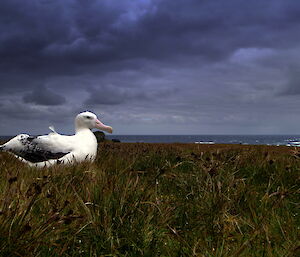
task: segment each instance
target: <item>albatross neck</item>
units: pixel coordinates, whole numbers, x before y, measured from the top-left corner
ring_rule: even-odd
[[[89,128],[85,127],[76,126],[75,129],[75,134],[87,133],[91,133],[92,134],[93,133]]]

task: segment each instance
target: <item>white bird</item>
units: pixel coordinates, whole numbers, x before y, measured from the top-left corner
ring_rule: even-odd
[[[91,129],[96,128],[107,132],[112,133],[112,127],[104,125],[97,117],[94,113],[88,112],[82,112],[75,117],[75,135],[69,136],[58,134],[53,127],[48,127],[52,131],[48,135],[38,136],[32,136],[25,134],[19,134],[6,143],[0,146],[0,151],[5,151],[13,153],[17,157],[31,166],[41,167],[50,166],[54,164],[61,164],[59,163],[67,164],[81,162],[86,160],[93,161],[95,160],[97,151],[97,140]]]

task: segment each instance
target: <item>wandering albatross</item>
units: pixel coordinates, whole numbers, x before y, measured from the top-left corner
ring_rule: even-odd
[[[84,160],[94,161],[97,151],[97,140],[91,129],[95,128],[101,130],[112,133],[112,128],[103,124],[94,113],[88,112],[82,112],[75,117],[75,135],[69,136],[57,134],[53,127],[48,127],[51,131],[48,135],[38,136],[31,136],[27,134],[19,134],[6,143],[0,146],[0,151],[5,151],[13,153],[17,157],[31,166],[42,167],[63,163],[64,164],[86,161]]]

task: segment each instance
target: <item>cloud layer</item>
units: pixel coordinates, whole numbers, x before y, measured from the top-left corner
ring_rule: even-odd
[[[26,103],[36,104],[37,105],[52,106],[64,104],[66,101],[65,97],[62,96],[55,93],[44,87],[40,87],[29,93],[24,95],[23,100]]]
[[[54,123],[68,134],[72,131],[72,117],[79,111],[88,109],[98,113],[104,121],[114,126],[117,134],[174,134],[229,133],[233,134],[264,133],[297,133],[300,128],[300,122],[298,118],[299,78],[300,2],[289,0],[260,1],[158,0],[121,1],[99,0],[34,1],[2,0],[0,11],[0,86],[0,120],[0,135],[23,132],[44,133],[48,125]]]

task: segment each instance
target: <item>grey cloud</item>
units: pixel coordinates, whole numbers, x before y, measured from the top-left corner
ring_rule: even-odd
[[[229,3],[221,1],[178,1],[149,1],[149,4],[139,5],[138,0],[132,7],[131,1],[125,1],[121,4],[105,1],[74,1],[52,2],[38,1],[34,2],[4,1],[2,24],[3,32],[0,51],[2,68],[36,69],[46,74],[60,74],[63,67],[64,73],[74,74],[79,70],[88,70],[91,66],[133,58],[165,59],[183,55],[197,55],[205,60],[217,61],[226,58],[236,49],[240,47],[250,47],[254,45],[262,47],[283,47],[289,44],[296,44],[299,33],[288,33],[295,32],[299,29],[299,4],[289,2],[285,4],[279,1],[259,3],[255,2],[233,1]],[[135,12],[131,16],[127,13],[134,7]],[[282,36],[289,37],[289,40],[281,40]],[[8,17],[14,17],[13,21]]]
[[[140,86],[135,84],[139,82],[135,82],[134,86],[128,87],[128,83],[125,87],[119,86],[119,87],[111,85],[107,85],[88,88],[87,91],[89,93],[89,97],[84,102],[84,104],[89,105],[117,105],[125,103],[132,105],[134,105],[138,102],[142,102],[142,104],[153,101],[155,102],[163,98],[171,97],[169,96],[174,95],[175,91],[179,91],[178,89],[166,88],[159,88],[153,89]]]
[[[127,100],[125,99],[128,97],[127,92],[122,89],[116,87],[110,86],[103,86],[99,89],[91,88],[88,91],[90,95],[88,99],[85,102],[85,104],[90,105],[95,105],[99,104],[108,105],[117,105],[122,103]]]
[[[117,105],[128,102],[128,101],[141,100],[145,100],[149,99],[150,95],[147,95],[147,94],[135,89],[122,88],[114,86],[109,85],[107,86],[103,86],[95,88],[90,88],[88,91],[90,95],[89,97],[84,103],[88,105]]]
[[[154,129],[151,121],[156,121],[155,129],[180,131],[185,121],[191,124],[189,128],[193,133],[218,130],[222,133],[224,126],[229,131],[246,131],[246,126],[254,128],[263,127],[264,114],[275,108],[280,116],[276,104],[280,102],[283,113],[291,111],[293,115],[297,113],[296,103],[299,92],[297,67],[290,72],[288,66],[299,67],[300,15],[300,3],[296,1],[250,1],[234,0],[230,1],[216,0],[146,0],[136,1],[128,0],[120,1],[100,0],[86,1],[76,0],[54,1],[40,0],[34,1],[2,0],[0,11],[0,88],[1,110],[7,113],[11,109],[12,116],[4,116],[8,124],[18,115],[33,121],[43,118],[56,119],[63,124],[63,117],[75,115],[67,108],[78,111],[88,108],[107,115],[118,127],[130,119],[132,126],[140,123],[140,129]],[[274,114],[268,121],[270,130],[277,126],[278,117]],[[47,85],[47,89],[38,89],[39,85]],[[15,108],[11,102],[22,102]],[[44,110],[41,114],[37,109],[36,105]],[[128,126],[122,131],[131,131]],[[68,105],[64,96],[68,95]],[[4,130],[9,132],[9,124]]]
[[[59,105],[66,103],[66,98],[56,93],[49,90],[48,88],[44,87],[40,87],[38,88],[37,88],[33,91],[32,92],[27,94],[23,97],[23,101],[26,103],[30,103],[40,105],[50,106]]]
[[[298,66],[291,66],[293,67],[289,67],[287,73],[287,80],[286,84],[283,88],[279,93],[279,95],[288,96],[296,96],[300,94],[300,67]]]

